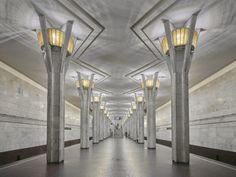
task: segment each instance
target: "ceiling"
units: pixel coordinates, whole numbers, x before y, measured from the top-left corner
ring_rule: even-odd
[[[127,110],[133,100],[135,90],[140,92],[140,86],[138,82],[140,78],[140,74],[150,75],[158,71],[161,83],[157,99],[157,107],[167,102],[170,97],[170,77],[165,63],[159,55],[154,55],[150,41],[135,34],[133,29],[134,25],[140,25],[147,24],[144,29],[150,40],[159,48],[159,43],[154,39],[164,35],[164,29],[161,19],[167,18],[178,27],[188,20],[194,12],[201,9],[196,26],[197,29],[205,29],[199,36],[198,46],[195,52],[192,65],[190,71],[190,86],[194,85],[230,63],[236,59],[236,15],[236,0],[115,0],[33,0],[34,4],[48,17],[49,24],[58,27],[66,23],[67,20],[74,20],[72,32],[74,37],[78,37],[77,47],[82,46],[79,52],[75,53],[66,76],[66,100],[79,107],[79,100],[77,91],[74,83],[76,79],[76,71],[80,71],[84,76],[95,73],[96,91],[102,92],[109,111],[115,116],[123,115]],[[47,79],[46,71],[42,57],[42,53],[39,47],[34,29],[39,30],[40,26],[37,14],[30,0],[0,0],[0,60],[26,75],[33,80],[46,87]],[[90,32],[91,32],[90,38],[86,39]]]

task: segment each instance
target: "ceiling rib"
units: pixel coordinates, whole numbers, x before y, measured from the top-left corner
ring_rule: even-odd
[[[72,0],[57,0],[58,3],[74,16],[85,23],[92,28],[91,32],[89,34],[77,50],[72,57],[73,60],[79,60],[80,58],[84,53],[92,44],[100,35],[104,30],[106,28],[103,26],[94,18],[81,7],[80,7],[78,3]]]
[[[162,60],[163,58],[162,54],[161,53],[158,49],[153,43],[152,41],[144,31],[143,32],[144,26],[145,28],[147,24],[150,25],[153,20],[157,18],[170,7],[176,3],[178,1],[176,0],[160,0],[136,22],[129,28],[132,30],[132,31],[140,40],[148,49],[156,58],[158,60]]]

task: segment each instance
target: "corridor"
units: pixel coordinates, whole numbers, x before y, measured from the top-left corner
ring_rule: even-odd
[[[236,177],[236,10],[236,0],[0,0],[0,177]]]
[[[147,145],[138,144],[127,138],[119,139],[121,138],[109,138],[98,144],[93,146],[89,151],[80,149],[78,144],[67,148],[66,147],[64,164],[56,165],[55,164],[47,165],[45,155],[41,155],[21,162],[16,163],[7,167],[7,166],[0,170],[0,177],[236,177],[236,168],[211,160],[207,160],[201,157],[193,155],[190,155],[191,162],[191,166],[183,165],[173,165],[171,159],[171,149],[161,145],[157,145],[157,150],[148,150],[142,146],[146,146]]]

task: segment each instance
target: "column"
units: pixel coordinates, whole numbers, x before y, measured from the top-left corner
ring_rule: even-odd
[[[103,128],[103,121],[104,117],[103,110],[104,112],[104,108],[101,104],[100,109],[100,127],[99,125],[100,129],[100,139],[102,142],[103,138],[103,131],[104,133]]]
[[[107,139],[109,136],[109,118],[107,116],[106,126],[107,124],[106,128],[107,127],[106,131],[107,129]]]
[[[98,96],[94,96],[93,99],[93,143],[95,144],[99,143],[99,124],[100,108],[100,101],[99,103],[100,97]]]
[[[100,111],[101,105],[101,101],[102,100],[100,100],[98,112],[97,123],[97,133],[99,143],[101,140],[101,124],[100,126],[101,118],[101,109]],[[101,97],[99,98],[101,99]]]
[[[134,141],[137,141],[137,114],[136,109],[137,108],[133,109],[133,132],[134,130],[133,134],[134,132],[133,137]]]
[[[127,135],[128,131],[128,120],[126,119],[123,125],[124,129],[123,128],[124,132],[124,136],[125,135]],[[125,137],[126,137],[127,136],[125,136]]]
[[[107,118],[107,137],[111,136],[109,134],[109,118]]]
[[[107,138],[106,137],[106,114],[104,114],[103,123],[103,139]]]
[[[154,97],[152,89],[148,89],[147,94],[147,103],[146,101],[147,107],[147,136],[148,148],[156,148],[156,121],[155,114],[155,103],[153,97]]]
[[[106,116],[105,123],[105,138],[107,138],[107,128],[108,124],[107,126],[107,120],[108,118]]]
[[[139,97],[136,97],[137,106],[137,110],[138,124],[139,127],[138,132],[138,143],[142,144],[143,142],[144,144],[144,100],[142,96],[137,96]]]
[[[129,138],[132,138],[132,119],[130,114],[129,117]]]
[[[173,42],[173,38],[172,33],[170,28],[170,24],[169,20],[163,20],[167,40],[169,48],[169,52],[166,57],[169,70],[171,77],[171,108],[172,130],[172,160],[176,163],[180,163],[189,164],[189,107],[188,78],[194,46],[192,44],[195,31],[195,26],[197,18],[198,12],[193,14],[191,19],[188,33],[186,34],[188,38],[187,43],[176,48]]]
[[[64,135],[65,113],[64,86],[65,76],[70,59],[69,54],[67,50],[69,42],[71,38],[71,33],[73,21],[68,21],[66,25],[66,29],[64,33],[64,39],[63,37],[64,42],[63,46],[51,46],[49,36],[48,29],[46,23],[46,17],[38,12],[39,16],[40,24],[41,28],[41,32],[43,40],[41,42],[44,44],[40,47],[45,51],[44,59],[46,68],[47,69],[48,79],[47,86],[48,84],[47,101],[47,163],[59,163],[64,161]]]
[[[132,112],[131,119],[131,137],[133,141],[134,139],[134,119],[133,114]]]
[[[92,90],[94,86],[94,82],[93,81],[94,75],[92,74],[90,80],[86,79],[81,79],[81,76],[79,72],[77,72],[78,74],[77,88],[79,92],[81,109],[80,124],[80,148],[83,149],[89,149],[89,116],[91,101],[91,96]]]
[[[143,82],[142,83],[144,89],[145,101],[147,109],[147,145],[148,149],[156,149],[156,119],[155,114],[156,102],[157,90],[159,86],[159,80],[157,80],[158,74],[159,73],[155,73],[154,78],[150,79],[145,79],[144,75],[142,75]]]

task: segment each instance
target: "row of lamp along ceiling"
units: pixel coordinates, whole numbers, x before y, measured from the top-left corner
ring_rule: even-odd
[[[179,47],[184,46],[187,44],[189,37],[189,29],[185,27],[181,27],[183,28],[174,29],[172,32],[172,36],[173,42],[174,47]],[[64,43],[64,40],[65,36],[64,32],[58,29],[54,28],[48,28],[47,31],[48,35],[48,39],[50,46],[62,47]],[[165,35],[162,39],[161,45],[163,52],[163,53],[168,55],[169,49],[167,38]],[[70,38],[67,50],[69,56],[70,55],[74,52],[73,51],[75,46],[75,41],[73,37],[70,37]],[[38,33],[38,39],[41,49],[45,48],[44,47],[44,44],[43,35],[41,31],[39,32]],[[196,30],[194,33],[192,45],[192,49],[196,48],[198,36],[198,32]]]
[[[189,37],[189,32],[190,34],[189,28],[183,27],[182,28],[178,28],[173,30],[172,32],[173,46],[176,48],[185,46],[187,44]],[[49,45],[52,47],[62,47],[64,43],[64,40],[65,36],[64,32],[58,29],[54,28],[49,28],[47,29],[48,39]],[[169,48],[167,38],[168,37],[164,36],[161,41],[161,45],[163,52],[165,55],[169,55]],[[68,46],[67,51],[67,56],[71,55],[73,52],[75,45],[75,41],[73,37],[70,37]],[[44,43],[43,36],[42,31],[38,32],[38,39],[41,49],[44,49]],[[198,33],[196,30],[194,33],[192,45],[192,49],[193,51],[196,47],[198,38]],[[147,79],[145,80],[147,89],[149,89],[153,88],[154,84],[154,79]],[[82,81],[82,85],[84,89],[88,89],[90,87],[91,81],[87,79],[83,79]],[[145,100],[144,99],[143,96],[137,96],[136,99],[137,102],[141,102]],[[107,109],[105,109],[105,105],[101,105],[101,110],[104,110],[105,115],[106,114],[108,113]],[[160,86],[160,82],[157,78],[155,85],[158,89]],[[95,102],[99,102],[101,98],[97,97],[94,97],[93,100]],[[80,86],[80,82],[76,80],[76,87],[79,88]],[[142,81],[141,85],[142,89],[144,87],[144,83]],[[92,84],[91,88],[94,88],[94,83],[92,80]],[[129,115],[133,113],[132,109],[133,107],[130,110]]]

